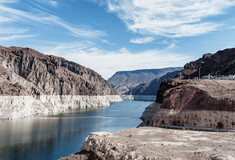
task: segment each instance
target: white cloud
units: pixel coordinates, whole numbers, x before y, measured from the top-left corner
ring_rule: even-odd
[[[28,31],[28,29],[14,28],[4,27],[0,27],[0,34],[15,34],[24,33]]]
[[[17,35],[3,36],[0,37],[0,41],[7,41],[19,39],[26,38],[34,37],[38,35],[32,34],[30,35]]]
[[[13,3],[18,2],[18,0],[0,0],[0,3]]]
[[[42,4],[50,5],[54,7],[57,7],[58,6],[58,2],[54,0],[35,0],[38,2]]]
[[[100,5],[101,6],[105,5],[105,1],[103,0],[87,0],[87,1],[95,3]]]
[[[5,16],[0,16],[0,23],[3,23],[12,21],[12,19],[11,18],[3,17]]]
[[[94,70],[101,74],[106,79],[112,76],[116,71],[125,70],[146,69],[155,68],[159,68],[177,66],[182,66],[189,61],[191,57],[179,54],[176,54],[167,49],[165,50],[160,50],[156,49],[141,51],[143,52],[134,53],[129,51],[125,48],[121,48],[120,50],[115,51],[111,51],[103,50],[99,48],[95,47],[95,45],[88,42],[77,42],[75,43],[67,43],[58,45],[54,47],[43,48],[45,49],[40,48],[40,52],[41,51],[47,54],[60,56],[61,55],[67,59],[78,63]]]
[[[43,24],[53,25],[55,26],[59,26],[70,32],[73,36],[80,38],[95,38],[106,35],[107,34],[102,31],[98,30],[94,30],[87,28],[89,27],[84,28],[80,27],[76,27],[69,24],[62,20],[58,17],[47,13],[42,11],[37,13],[23,11],[16,9],[11,8],[3,5],[0,5],[0,13],[1,15],[0,20],[0,24],[5,21],[21,22],[27,23],[30,25],[32,25],[32,21],[35,22]],[[8,17],[4,19],[3,17]]]
[[[55,7],[58,6],[58,2],[57,1],[49,0],[49,3],[53,6]]]
[[[132,43],[141,44],[148,43],[154,41],[154,38],[152,37],[143,37],[145,38],[141,38],[131,39],[130,42]]]
[[[169,45],[168,48],[171,49],[175,47],[175,43],[173,43]]]
[[[124,22],[127,25],[128,29],[135,33],[139,33],[145,35],[153,35],[167,37],[179,37],[194,36],[214,31],[220,28],[224,24],[211,20],[206,20],[206,18],[210,18],[218,15],[225,14],[225,10],[235,5],[235,0],[189,0],[185,1],[179,0],[114,0],[107,0],[108,10],[117,14]]]

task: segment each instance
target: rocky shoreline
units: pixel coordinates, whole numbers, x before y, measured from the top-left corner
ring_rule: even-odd
[[[84,96],[74,95],[65,95],[61,96],[53,95],[42,95],[37,97],[29,96],[0,96],[0,115],[1,119],[9,119],[39,115],[45,115],[64,112],[66,111],[70,111],[88,109],[100,108],[109,106],[111,102],[117,102],[122,101],[122,98],[118,95],[93,96],[88,96],[82,95]]]
[[[80,152],[61,159],[62,160],[86,160],[90,159],[95,160],[174,160],[178,159],[183,160],[231,160],[235,159],[235,152],[234,148],[235,140],[234,141],[235,132],[215,132],[195,131],[177,130],[160,128],[150,127],[141,127],[139,128],[126,130],[124,131],[112,133],[108,132],[91,133],[91,135],[87,137],[82,147]]]
[[[92,133],[87,138],[78,154],[74,154],[62,159],[65,160],[73,160],[77,159],[88,160],[167,160],[173,160],[177,159],[186,160],[231,160],[235,159],[235,152],[234,148],[235,140],[235,132],[214,132],[175,130],[165,128],[178,127],[186,128],[193,127],[204,127],[216,129],[235,129],[235,81],[196,80],[198,71],[194,68],[196,61],[185,66],[184,70],[178,74],[178,78],[194,78],[196,79],[183,80],[178,79],[164,80],[160,85],[155,102],[147,107],[141,118],[143,122],[140,128],[131,129],[115,133]],[[59,57],[45,55],[29,48],[13,47],[0,47],[0,118],[9,119],[44,114],[50,114],[74,110],[104,107],[109,106],[110,102],[117,102],[123,100],[107,81],[98,74],[92,70]],[[204,70],[214,61],[213,57],[221,56],[223,52],[219,52],[214,55],[205,55],[202,62],[208,62],[202,66],[202,75],[213,73],[215,71]],[[219,62],[228,63],[230,64],[226,67],[219,68],[221,73],[234,73],[234,61],[230,62],[231,58],[227,57]],[[123,99],[153,100],[156,96],[127,96]],[[223,51],[234,56],[234,49]]]
[[[14,47],[6,47],[0,46],[0,119],[9,119],[22,117],[26,117],[44,114],[51,114],[68,111],[92,108],[106,107],[110,105],[110,102],[114,102],[121,101],[122,99],[107,81],[100,75],[94,71],[79,64],[67,60],[63,58],[50,55],[46,55],[30,48]]]
[[[223,81],[215,82],[211,80],[182,80],[175,79],[163,81],[159,89],[155,102],[146,108],[142,116],[140,117],[143,122],[139,128],[113,133],[91,133],[85,141],[79,153],[70,155],[61,160],[72,160],[79,159],[86,160],[90,159],[97,160],[172,160],[178,159],[185,160],[231,160],[235,159],[235,152],[234,147],[235,141],[234,137],[235,121],[235,81]],[[182,130],[165,129],[167,128],[174,128]],[[207,132],[209,131],[225,131],[223,132]],[[192,131],[195,130],[205,130],[205,127],[207,131]],[[188,129],[194,129],[190,131],[185,131]]]
[[[202,127],[223,129],[235,129],[235,82],[233,81],[219,80],[221,81],[205,80],[169,80],[163,82],[160,87],[157,97],[156,101],[147,108],[141,117],[142,121],[143,121],[142,126],[153,126],[166,127],[173,126]]]

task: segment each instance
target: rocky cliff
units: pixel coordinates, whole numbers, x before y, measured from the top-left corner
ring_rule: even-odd
[[[117,100],[121,100],[121,99],[107,81],[102,78],[99,74],[92,70],[70,61],[65,60],[64,58],[42,54],[30,48],[10,47],[9,48],[0,46],[0,101],[1,118],[10,118],[26,116],[48,112],[62,111],[71,108],[86,108],[90,106],[98,107],[98,104],[105,106],[109,105],[109,101]],[[65,105],[64,101],[70,102],[69,105]],[[100,103],[97,97],[102,97]],[[105,99],[106,95],[110,95]],[[54,106],[56,102],[58,106]],[[84,105],[80,105],[81,103],[85,103]],[[86,106],[86,101],[88,102]]]
[[[208,53],[209,54],[204,54],[203,57],[195,61],[190,62],[185,65],[183,70],[177,75],[178,78],[185,79],[191,79],[199,76],[199,67],[200,69],[200,75],[201,77],[209,74],[216,76],[217,75],[226,75],[235,74],[235,48],[230,48],[232,49],[226,49],[218,52],[214,54]]]
[[[178,79],[163,81],[160,86],[155,103],[146,108],[146,110],[141,117],[143,121],[142,125],[167,127],[171,126],[192,127],[222,128],[235,129],[235,117],[234,119],[235,111],[235,81],[217,80],[194,80],[192,79],[199,76],[199,68],[201,77],[208,74],[215,75],[224,75],[235,74],[235,48],[221,50],[214,54],[206,54],[201,58],[195,61],[193,61],[185,65],[183,70],[177,74],[177,77],[181,79],[189,79],[187,80],[180,80]]]
[[[175,72],[170,72],[163,76],[155,79],[148,83],[144,83],[139,85],[135,87],[129,91],[123,94],[126,95],[152,95],[156,96],[158,89],[162,81],[167,79],[171,79],[175,77],[179,72],[180,71],[173,71]]]
[[[122,94],[129,91],[129,90],[138,85],[143,83],[147,83],[166,74],[166,73],[175,71],[182,70],[182,68],[180,67],[173,67],[171,68],[153,69],[148,69],[129,71],[121,71],[117,72],[109,79],[108,80],[109,83],[113,85],[119,94]]]
[[[147,108],[141,118],[143,121],[142,125],[159,126],[164,127],[179,126],[183,127],[216,128],[223,129],[221,128],[231,129],[235,129],[235,81],[221,80],[175,80],[169,80],[163,81],[159,89],[155,103]]]
[[[115,90],[98,74],[94,71],[78,64],[70,61],[65,60],[64,58],[53,56],[45,55],[34,50],[29,48],[11,47],[8,48],[4,47],[0,47],[0,65],[2,68],[0,71],[4,72],[5,78],[6,83],[11,83],[14,79],[15,74],[20,77],[22,81],[28,81],[26,82],[17,82],[22,84],[23,83],[28,83],[32,84],[32,87],[24,87],[27,91],[29,95],[94,95],[112,95],[117,94]],[[6,95],[6,93],[2,92],[2,95]],[[8,93],[11,95],[16,93]]]

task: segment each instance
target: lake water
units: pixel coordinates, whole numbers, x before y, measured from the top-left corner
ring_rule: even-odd
[[[139,118],[144,110],[151,102],[139,101],[121,101],[123,102],[113,103],[107,108],[100,109],[80,112],[64,113],[57,115],[26,119],[19,119],[7,121],[0,121],[0,160],[54,160],[79,151],[85,138],[92,132],[104,131],[113,132],[136,127],[142,122]]]

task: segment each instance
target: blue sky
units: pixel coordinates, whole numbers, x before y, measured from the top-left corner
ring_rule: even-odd
[[[117,71],[124,70],[128,70],[154,68],[160,68],[174,66],[182,66],[186,63],[200,57],[205,53],[213,53],[219,50],[227,48],[235,47],[235,0],[189,0],[183,3],[182,0],[0,0],[0,45],[7,46],[19,46],[32,48],[44,53],[63,57],[95,70],[107,79]]]

